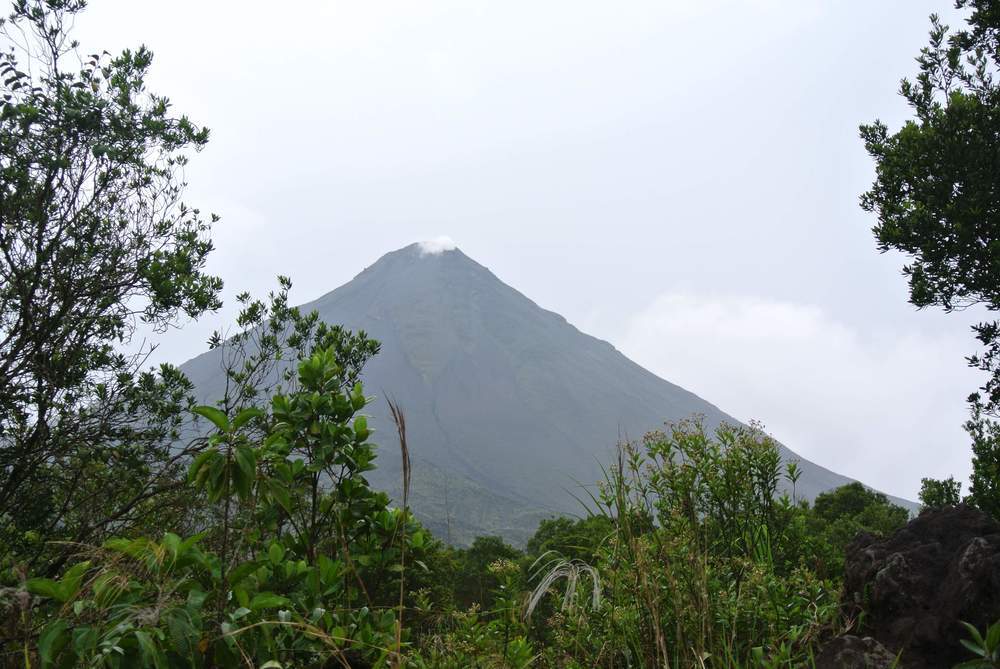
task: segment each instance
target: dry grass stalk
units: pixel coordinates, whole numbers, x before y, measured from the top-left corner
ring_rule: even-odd
[[[411,464],[406,434],[406,424],[405,415],[399,404],[390,398],[386,398],[392,417],[397,429],[401,455],[403,484],[403,506],[401,514],[401,553],[400,560],[401,564],[398,612],[396,623],[395,664],[401,667],[401,645],[405,587],[406,525],[408,513],[408,503],[411,475]]]

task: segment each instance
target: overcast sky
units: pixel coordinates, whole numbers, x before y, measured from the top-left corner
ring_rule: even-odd
[[[345,282],[384,253],[415,241],[448,235],[468,254],[535,301],[616,347],[657,374],[690,389],[741,419],[755,419],[800,455],[894,494],[915,498],[921,476],[968,476],[970,451],[961,425],[967,414],[963,398],[980,382],[962,358],[974,350],[969,315],[916,312],[909,304],[899,256],[877,254],[870,229],[875,220],[856,205],[874,172],[857,134],[857,124],[879,117],[896,128],[908,111],[896,92],[900,77],[911,74],[933,10],[954,21],[950,0],[660,0],[656,2],[366,0],[277,2],[93,0],[77,26],[84,52],[148,44],[156,54],[150,88],[171,97],[177,110],[212,128],[212,143],[188,166],[188,202],[221,215],[211,269],[226,280],[226,293],[270,290],[278,273],[292,275],[295,302],[309,301]],[[202,351],[209,331],[228,322],[230,310],[167,336],[160,353],[178,363]]]

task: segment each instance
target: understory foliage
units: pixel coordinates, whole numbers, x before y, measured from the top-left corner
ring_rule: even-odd
[[[695,419],[670,425],[636,443],[622,443],[618,461],[592,498],[589,516],[576,520],[561,518],[544,521],[522,556],[496,538],[482,538],[465,550],[443,549],[439,557],[457,568],[454,602],[472,598],[476,605],[447,607],[424,618],[434,622],[416,635],[408,666],[431,667],[616,667],[808,667],[818,643],[851,623],[838,619],[838,599],[844,548],[857,532],[892,532],[907,520],[907,512],[857,483],[818,497],[815,508],[779,493],[796,475],[796,467],[782,464],[776,444],[758,428],[723,425],[712,431]],[[492,594],[475,598],[485,582],[491,584]]]
[[[360,384],[346,386],[343,359],[321,338],[312,354],[298,363],[295,390],[274,394],[268,411],[248,406],[232,416],[209,405],[196,408],[215,428],[189,466],[190,491],[213,513],[213,523],[197,534],[112,539],[96,547],[78,546],[78,560],[57,579],[27,578],[13,600],[15,614],[24,621],[22,643],[27,656],[36,653],[42,666],[174,667],[253,666],[319,666],[328,658],[386,658],[397,652],[404,637],[399,626],[404,556],[421,561],[428,538],[405,509],[390,508],[388,497],[369,488],[363,474],[373,468],[374,455],[365,416],[357,414],[367,403]],[[34,596],[45,601],[45,609],[33,606]]]
[[[773,441],[757,428],[723,425],[709,432],[699,420],[684,421],[620,447],[620,458],[594,494],[587,518],[546,520],[524,553],[495,537],[482,537],[463,550],[436,542],[409,513],[369,487],[363,474],[373,468],[374,451],[363,409],[368,403],[349,363],[368,339],[321,327],[309,353],[296,361],[268,403],[228,413],[217,407],[195,407],[212,425],[187,470],[193,524],[204,523],[196,533],[113,538],[98,545],[73,545],[71,563],[57,577],[33,576],[18,568],[6,570],[0,600],[5,621],[0,667],[200,667],[788,667],[807,666],[819,642],[842,628],[837,605],[839,572],[824,556],[840,554],[848,530],[891,531],[907,514],[878,495],[853,484],[819,497],[814,508],[778,492],[788,473]]]
[[[758,429],[721,425],[712,435],[700,421],[689,421],[667,426],[666,431],[650,433],[639,443],[625,443],[596,500],[599,511],[614,522],[614,530],[598,564],[607,595],[599,610],[583,616],[583,606],[567,616],[577,644],[590,642],[584,653],[574,652],[576,664],[584,667],[588,656],[600,658],[604,666],[748,666],[756,656],[792,661],[803,657],[820,632],[835,619],[836,591],[807,568],[801,553],[799,507],[777,492],[784,472],[775,444]]]

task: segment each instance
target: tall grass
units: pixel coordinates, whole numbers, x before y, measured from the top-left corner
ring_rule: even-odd
[[[775,495],[783,472],[776,444],[758,428],[722,425],[710,435],[699,420],[668,425],[665,431],[648,434],[639,442],[621,442],[616,464],[607,470],[598,494],[592,497],[597,511],[613,521],[615,532],[599,566],[605,579],[605,604],[591,622],[604,630],[602,653],[609,659],[605,666],[651,667],[746,667],[786,654],[790,666],[806,660],[819,631],[834,620],[837,605],[832,586],[793,564],[780,552],[789,547],[788,518],[795,511],[789,500]]]

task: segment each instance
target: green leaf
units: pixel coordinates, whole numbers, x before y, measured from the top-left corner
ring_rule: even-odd
[[[136,631],[135,636],[141,648],[143,656],[146,660],[146,666],[152,666],[158,669],[166,669],[167,665],[166,658],[161,649],[158,648],[147,633],[143,631]]]
[[[985,647],[986,643],[984,639],[976,627],[969,623],[964,621],[959,622],[968,630],[970,635],[975,642],[980,646]]]
[[[254,479],[256,472],[256,457],[253,449],[246,446],[240,446],[235,451],[235,459],[239,467],[247,478]]]
[[[205,532],[201,532],[183,540],[178,548],[178,555],[183,556],[199,541],[205,536]]]
[[[82,626],[73,630],[73,647],[75,654],[78,658],[86,657],[93,652],[97,644],[98,634],[95,628],[87,626]]]
[[[91,566],[90,561],[83,561],[75,565],[66,571],[61,580],[60,587],[63,598],[61,601],[65,602],[70,600],[77,595],[81,587],[81,583],[84,576]]]
[[[221,457],[215,459],[212,464],[207,490],[210,501],[215,502],[219,501],[226,492],[226,480],[230,469]]]
[[[163,547],[167,550],[172,561],[176,561],[181,544],[181,540],[179,536],[170,532],[166,532],[161,543]]]
[[[44,578],[33,578],[27,580],[25,584],[26,589],[31,593],[40,596],[56,600],[60,602],[66,602],[59,584],[55,580]]]
[[[52,666],[57,656],[69,641],[69,636],[67,633],[67,624],[63,619],[58,619],[47,625],[39,636],[37,647],[43,667],[47,667]]]
[[[232,425],[232,430],[237,430],[254,418],[264,417],[266,414],[260,409],[253,407],[249,407],[240,411],[233,420]]]
[[[241,607],[234,611],[231,615],[232,620],[236,621],[242,618],[251,613],[251,610],[245,607]]]
[[[960,643],[972,652],[977,655],[984,657],[987,655],[985,648],[973,642],[966,639],[961,639]]]
[[[208,593],[197,589],[192,589],[188,594],[186,605],[188,609],[195,611],[200,610],[208,596]]]
[[[364,416],[358,416],[354,422],[354,430],[358,439],[362,441],[369,437],[370,431],[367,426],[367,418]]]
[[[249,608],[256,612],[264,609],[281,607],[290,604],[290,600],[282,596],[268,592],[262,592],[254,596],[250,603]]]
[[[232,473],[232,482],[242,500],[249,497],[256,477],[256,458],[252,448],[245,446],[239,446],[234,453],[234,458],[236,466]]]
[[[199,632],[192,626],[190,617],[181,609],[176,609],[167,614],[166,620],[169,636],[172,651],[188,656],[193,656],[197,651],[197,644],[199,640]]]
[[[199,454],[192,462],[189,468],[188,473],[189,481],[198,483],[200,486],[199,478],[203,478],[203,476],[199,477],[199,473],[201,472],[208,461],[217,455],[217,451],[213,449],[209,449]]]
[[[355,411],[361,410],[367,402],[363,394],[362,384],[360,382],[355,384],[351,392],[350,398],[352,407]]]
[[[987,651],[992,652],[996,651],[1000,645],[1000,621],[998,621],[989,627],[985,641],[985,647]]]
[[[229,575],[229,582],[233,585],[237,585],[260,567],[260,563],[257,561],[250,561],[241,564],[232,570]]]
[[[104,571],[95,579],[92,585],[92,589],[94,594],[94,603],[100,608],[106,608],[113,604],[122,593],[124,588],[116,574],[108,571]]]
[[[220,431],[228,432],[230,428],[230,422],[224,412],[214,407],[203,405],[192,408],[192,412],[205,418],[212,422]]]
[[[283,546],[277,542],[272,542],[268,550],[269,561],[276,566],[284,558],[285,550]]]
[[[286,486],[279,481],[271,479],[267,483],[267,487],[270,497],[275,501],[288,513],[292,513],[291,504],[291,500],[289,492]]]
[[[138,558],[140,554],[138,548],[140,541],[121,538],[112,538],[104,542],[103,547],[109,550]]]

